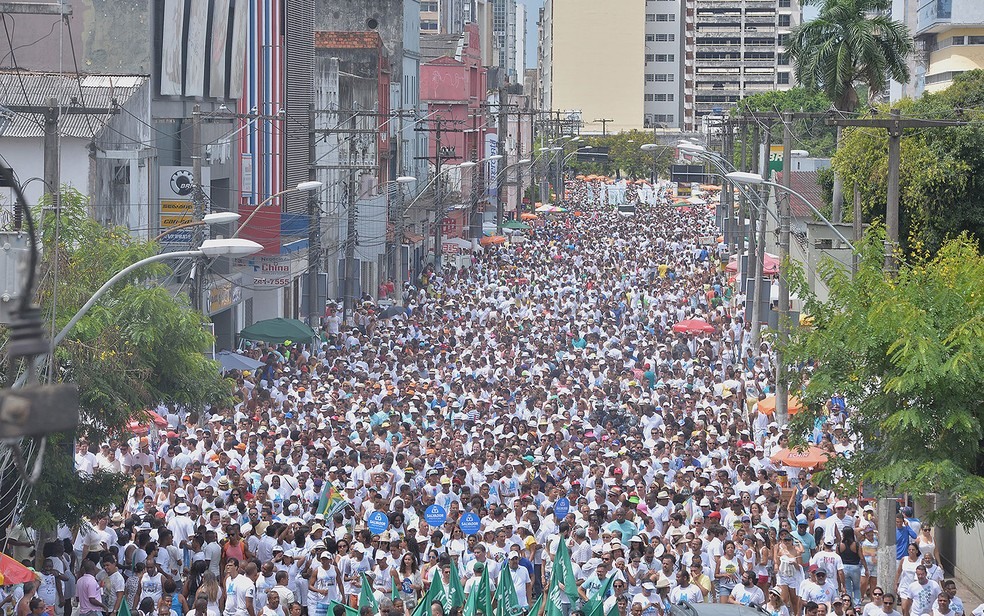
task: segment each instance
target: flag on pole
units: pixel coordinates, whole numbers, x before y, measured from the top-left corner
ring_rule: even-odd
[[[361,587],[358,600],[358,605],[359,613],[364,607],[369,607],[374,614],[379,613],[379,605],[374,595],[370,581],[364,572],[360,573],[361,583]]]
[[[478,583],[472,586],[467,599],[464,609],[464,616],[475,616],[480,613],[484,616],[493,616],[492,599],[488,569],[488,566],[483,566],[481,578]]]
[[[131,616],[131,614],[127,600],[126,600],[125,595],[122,599],[117,615],[118,616]]]
[[[561,537],[558,546],[551,573],[551,577],[558,577],[560,582],[564,587],[563,591],[566,593],[572,604],[576,602],[579,597],[576,578],[575,577],[570,552],[563,537]]]
[[[328,614],[334,614],[334,606],[340,605],[344,608],[346,616],[359,616],[359,610],[351,607],[350,606],[333,601],[330,601],[328,607]]]
[[[434,578],[430,586],[424,596],[412,612],[411,616],[427,616],[430,612],[430,606],[435,600],[441,603],[446,606],[445,595],[446,595],[444,586],[440,576],[439,572],[435,572]]]
[[[517,616],[523,613],[523,609],[520,606],[516,590],[508,564],[505,564],[500,571],[495,594],[496,600],[495,616]]]
[[[324,484],[315,515],[326,519],[332,517],[336,513],[344,509],[349,504],[338,490],[334,486],[330,480],[325,480]]]
[[[463,606],[465,601],[464,592],[457,566],[452,562],[450,569],[449,582],[446,592],[444,604],[446,613],[450,611],[453,607],[459,607]]]
[[[528,616],[539,616],[544,606],[544,599],[546,595],[541,593],[541,594],[534,603],[531,607],[528,613],[527,612]]]
[[[397,601],[400,597],[399,590],[396,579],[395,574],[392,578],[391,598],[390,596],[391,603]]]
[[[589,599],[584,605],[582,609],[585,616],[605,616],[606,612],[606,608],[605,601],[611,593],[612,586],[615,576],[611,574],[604,582],[600,588]]]

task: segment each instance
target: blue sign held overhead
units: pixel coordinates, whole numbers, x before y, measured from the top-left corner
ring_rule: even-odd
[[[472,535],[480,531],[481,519],[476,513],[468,512],[461,516],[459,523],[459,527],[465,535]]]
[[[447,511],[440,505],[435,504],[426,508],[424,514],[425,521],[432,527],[438,527],[444,524],[447,518]]]
[[[388,530],[389,522],[387,515],[380,511],[374,511],[369,515],[367,523],[368,529],[374,534],[380,534]]]
[[[565,497],[560,497],[554,505],[554,513],[557,519],[560,520],[566,517],[570,510],[570,503],[569,499]]]

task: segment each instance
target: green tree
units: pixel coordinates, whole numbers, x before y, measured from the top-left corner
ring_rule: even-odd
[[[883,13],[891,8],[891,0],[806,0],[804,4],[818,4],[820,8],[817,17],[798,26],[791,32],[786,48],[794,63],[797,80],[809,90],[822,90],[840,111],[853,113],[860,105],[859,88],[866,88],[869,93],[880,93],[887,87],[889,78],[902,83],[909,82],[907,58],[913,52],[914,44],[907,27]],[[833,215],[835,223],[842,219],[843,191],[840,178],[835,176],[833,200]],[[842,134],[838,131],[838,144]]]
[[[787,111],[821,113],[831,109],[831,101],[823,92],[799,87],[795,87],[787,90],[757,93],[742,99],[739,104],[737,112],[770,112],[775,113]],[[828,158],[833,155],[836,143],[836,128],[826,126],[823,119],[801,119],[793,122],[794,149],[808,150],[811,156]],[[739,137],[735,144],[734,161],[736,165],[740,162],[742,144]],[[747,161],[753,155],[750,142],[745,151]]]
[[[892,7],[890,0],[806,0],[803,4],[817,4],[820,8],[817,17],[798,26],[792,31],[786,48],[794,62],[797,80],[808,89],[823,91],[839,110],[851,112],[858,108],[860,101],[858,91],[859,86],[866,86],[869,92],[882,92],[887,86],[889,77],[903,84],[909,80],[907,58],[913,51],[914,43],[906,26],[883,13]]]
[[[665,174],[672,161],[674,148],[670,145],[654,152],[641,151],[641,146],[654,142],[654,132],[633,130],[601,136],[583,136],[581,140],[575,144],[580,148],[591,147],[584,152],[589,153],[600,146],[609,147],[608,161],[604,163],[579,162],[576,157],[571,157],[567,167],[576,174],[598,174],[613,177],[617,175],[630,179],[650,179],[653,170],[655,154],[655,165],[657,176]],[[573,146],[568,146],[568,154],[574,150]],[[658,138],[655,142],[662,142]]]
[[[849,458],[835,457],[827,467],[827,478],[846,490],[863,484],[886,493],[940,493],[947,497],[929,522],[971,525],[984,519],[984,451],[981,446],[984,415],[984,311],[984,260],[975,241],[964,235],[946,242],[935,256],[903,260],[896,278],[883,275],[884,228],[874,225],[859,244],[859,267],[853,278],[844,268],[827,261],[819,270],[830,291],[829,301],[820,302],[809,291],[802,270],[792,272],[793,289],[806,300],[806,312],[814,318],[813,328],[796,330],[786,350],[790,366],[813,364],[813,371],[798,374],[807,405],[821,416],[823,402],[836,392],[844,395],[851,407],[850,427],[858,441],[857,451]],[[794,435],[812,432],[815,415],[802,412],[792,420]]]
[[[924,129],[911,129],[904,133],[901,145],[900,194],[900,244],[904,253],[939,250],[945,241],[966,232],[979,239],[984,237],[984,132],[981,125],[984,113],[977,111],[984,103],[984,71],[976,70],[958,76],[951,87],[941,92],[925,95],[919,99],[902,101],[896,105],[904,116],[946,119],[954,119],[954,109],[968,109],[960,115],[969,125]],[[888,167],[887,154],[887,135],[885,130],[847,129],[843,137],[841,147],[833,159],[833,166],[848,192],[857,189],[860,194],[864,220],[872,220],[885,217]],[[887,105],[876,108],[878,114],[889,113]]]
[[[151,266],[138,271],[108,292],[56,349],[53,365],[54,378],[79,385],[81,422],[77,433],[96,443],[110,436],[124,436],[130,419],[144,419],[146,410],[162,403],[196,407],[206,404],[228,402],[232,384],[221,376],[218,364],[203,355],[212,343],[206,317],[192,309],[187,297],[155,282],[170,271],[167,266]],[[72,188],[63,190],[61,215],[57,218],[51,209],[37,212],[43,255],[38,296],[43,312],[53,316],[56,333],[105,281],[123,268],[160,250],[158,244],[137,240],[123,228],[106,228],[87,215],[87,199]],[[120,499],[120,480],[102,473],[90,478],[76,476],[73,470],[72,435],[55,435],[45,455],[44,471],[24,508],[24,521],[39,528],[53,528],[58,522],[70,525]]]

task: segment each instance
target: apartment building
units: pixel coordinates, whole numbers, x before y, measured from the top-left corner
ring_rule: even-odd
[[[679,0],[645,0],[644,104],[643,128],[680,129],[685,120],[684,103],[685,68],[688,60],[686,37],[686,2]],[[693,60],[692,44],[689,61]]]
[[[953,78],[964,72],[984,67],[984,3],[980,0],[919,0],[915,41],[923,50],[925,67],[917,76],[916,90],[919,95],[924,91],[933,92],[943,90],[952,84]]]

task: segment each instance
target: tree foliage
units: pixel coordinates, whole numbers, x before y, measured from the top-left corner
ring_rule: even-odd
[[[79,386],[81,419],[78,433],[96,443],[110,436],[125,436],[129,420],[144,418],[146,410],[162,403],[197,406],[228,401],[232,385],[220,375],[219,365],[204,355],[214,340],[206,328],[207,318],[192,309],[185,293],[176,293],[157,282],[170,271],[164,264],[142,268],[112,288],[88,313],[56,349],[53,366],[56,380],[72,382]],[[123,228],[106,228],[87,215],[87,199],[73,189],[63,189],[59,217],[50,208],[36,211],[42,247],[41,273],[38,294],[43,313],[53,317],[56,333],[103,284],[124,267],[158,252],[158,245],[136,239]],[[121,481],[102,472],[90,477],[78,477],[73,471],[72,435],[56,435],[48,448],[41,477],[24,514],[40,528],[51,528],[56,522],[71,525],[120,498]],[[67,443],[64,447],[54,446],[54,441]]]
[[[774,91],[758,93],[741,99],[736,113],[753,112],[766,112],[779,113],[787,111],[821,113],[831,110],[832,103],[824,93],[819,91],[811,91],[801,87],[796,87],[781,91]],[[807,150],[813,157],[829,157],[833,155],[836,145],[836,128],[826,126],[823,119],[802,119],[793,121],[793,149]],[[735,143],[734,163],[739,164],[742,144],[739,136]],[[752,144],[749,140],[745,153],[747,161],[752,155]]]
[[[914,44],[907,27],[885,13],[891,6],[891,0],[811,0],[806,4],[819,4],[819,13],[817,17],[794,28],[790,35],[787,50],[794,62],[797,80],[809,90],[822,90],[840,111],[854,111],[863,102],[859,96],[859,86],[866,86],[869,92],[880,93],[888,86],[888,77],[902,83],[908,82],[907,57],[913,52]]]
[[[582,136],[581,140],[575,144],[580,148],[587,146],[594,148],[606,145],[609,149],[609,157],[606,163],[579,162],[576,157],[571,157],[567,167],[577,174],[595,174],[613,177],[620,175],[629,179],[650,179],[653,170],[655,154],[655,164],[657,175],[665,175],[672,161],[674,149],[671,142],[660,150],[650,152],[641,150],[642,146],[649,143],[661,143],[666,140],[649,131],[632,130],[603,136]],[[568,146],[568,154],[574,150],[573,146]],[[584,152],[590,153],[591,149]]]
[[[863,484],[888,493],[941,493],[948,498],[933,514],[936,521],[969,525],[984,520],[984,457],[981,445],[984,409],[984,301],[984,258],[979,254],[977,243],[965,235],[946,242],[934,256],[913,258],[901,264],[897,277],[888,277],[882,272],[884,229],[874,225],[859,244],[860,263],[855,276],[829,261],[822,265],[820,274],[830,289],[830,299],[822,304],[810,293],[801,270],[792,273],[794,291],[807,300],[806,311],[815,319],[812,329],[795,331],[786,350],[789,365],[814,364],[814,370],[799,374],[807,403],[816,410],[835,393],[842,393],[853,407],[849,425],[859,440],[858,450],[850,459],[834,459],[829,477],[838,477],[843,489]],[[793,420],[794,430],[800,433],[811,431],[815,417],[803,412]]]
[[[967,231],[978,239],[984,237],[984,131],[979,123],[984,113],[971,109],[962,113],[962,118],[971,121],[969,126],[911,129],[904,133],[901,145],[900,189],[900,243],[904,253],[938,251],[945,241]],[[867,221],[885,216],[888,174],[887,130],[847,129],[840,148],[833,160],[834,169],[843,178],[846,194],[858,188],[861,198],[863,215]],[[903,117],[956,119],[953,110],[984,106],[984,71],[976,70],[958,76],[951,87],[939,93],[927,94],[919,99],[902,101],[896,105]],[[889,108],[882,106],[876,110],[879,115],[888,114]]]

